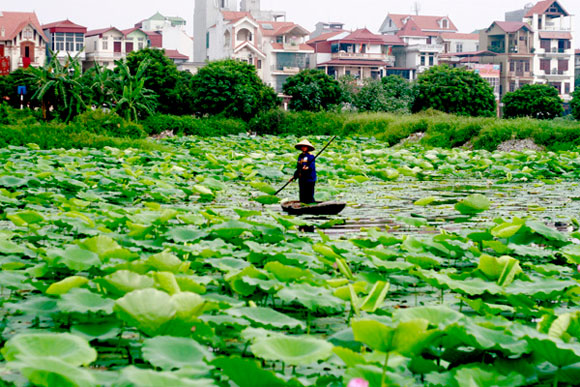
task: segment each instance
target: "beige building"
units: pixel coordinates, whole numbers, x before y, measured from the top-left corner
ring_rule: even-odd
[[[38,19],[34,12],[6,12],[0,11],[0,74],[6,74],[19,68],[26,68],[30,66],[40,67],[44,65],[46,60],[46,54],[47,38],[42,29]]]

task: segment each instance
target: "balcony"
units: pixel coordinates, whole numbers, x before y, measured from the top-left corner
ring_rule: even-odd
[[[380,53],[353,53],[341,51],[342,52],[334,53],[332,55],[332,59],[353,59],[374,60],[388,60],[389,57],[384,54]]]
[[[574,54],[574,50],[572,49],[567,49],[555,47],[551,47],[549,50],[545,49],[540,49],[537,54],[543,54],[547,56],[552,56],[552,57],[572,55]]]
[[[273,65],[272,67],[271,65],[271,71],[274,75],[275,74],[294,75],[299,73],[302,69],[300,67],[296,67],[280,66]]]
[[[443,52],[444,48],[444,44],[421,44],[417,45],[409,46],[409,49],[412,49],[417,50],[421,52]]]

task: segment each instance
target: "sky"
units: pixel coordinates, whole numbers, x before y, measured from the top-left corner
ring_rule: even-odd
[[[287,20],[296,22],[312,32],[317,21],[337,21],[345,23],[347,30],[365,27],[376,33],[388,13],[409,14],[414,12],[414,4],[418,4],[421,15],[449,16],[460,31],[466,33],[489,26],[494,20],[504,20],[504,12],[523,8],[529,1],[523,0],[489,0],[483,1],[461,0],[316,0],[262,0],[262,9],[283,10],[287,12]],[[186,20],[189,34],[193,33],[194,0],[102,0],[91,2],[80,2],[76,0],[25,0],[0,0],[0,11],[35,11],[40,20],[44,24],[68,18],[74,22],[86,26],[89,30],[113,26],[122,29],[131,27],[137,22],[153,15],[158,11],[166,16],[180,16]],[[574,46],[580,49],[580,0],[559,0],[564,8],[574,16],[575,34]]]

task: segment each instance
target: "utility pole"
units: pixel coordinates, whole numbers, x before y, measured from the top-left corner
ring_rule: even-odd
[[[419,2],[417,1],[415,1],[413,6],[413,10],[415,14],[416,15],[418,16],[420,12],[421,8],[421,6]]]

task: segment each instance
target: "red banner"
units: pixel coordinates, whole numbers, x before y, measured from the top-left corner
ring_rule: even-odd
[[[0,75],[8,75],[10,72],[10,57],[0,57]]]

